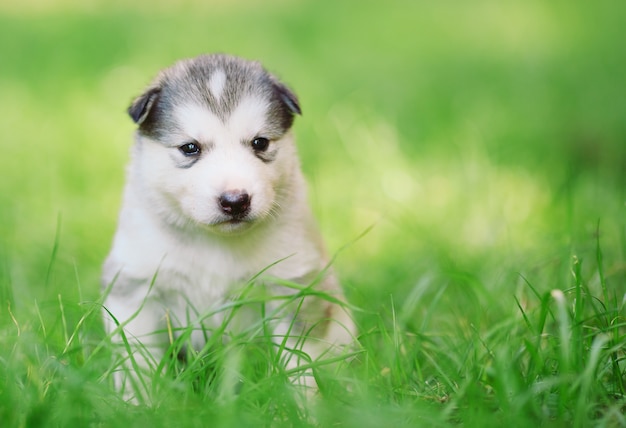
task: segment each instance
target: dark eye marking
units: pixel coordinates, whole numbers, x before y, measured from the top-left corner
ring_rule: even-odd
[[[194,156],[198,156],[201,152],[201,150],[200,145],[196,142],[188,142],[178,147],[179,151],[186,156],[190,157]]]
[[[255,137],[250,143],[251,146],[253,150],[257,153],[265,152],[268,148],[270,143],[270,140],[266,138],[262,137]]]

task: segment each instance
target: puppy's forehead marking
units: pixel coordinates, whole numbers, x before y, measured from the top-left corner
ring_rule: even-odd
[[[226,73],[221,69],[217,69],[210,77],[208,83],[208,88],[210,92],[216,100],[220,99],[226,85]]]

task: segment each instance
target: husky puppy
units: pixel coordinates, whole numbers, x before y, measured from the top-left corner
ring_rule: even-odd
[[[122,343],[122,332],[130,343],[136,360],[143,369],[160,360],[179,328],[192,326],[194,330],[190,340],[193,348],[202,349],[210,332],[221,324],[228,313],[221,310],[249,281],[260,274],[271,293],[284,297],[299,290],[281,284],[276,278],[308,286],[333,296],[329,298],[307,297],[302,305],[297,302],[278,314],[274,329],[277,342],[282,342],[286,333],[294,337],[285,343],[300,355],[304,352],[314,360],[333,347],[352,343],[355,328],[343,305],[336,303],[343,300],[336,280],[326,267],[328,261],[307,201],[306,190],[290,128],[296,115],[301,113],[298,100],[292,92],[259,64],[226,55],[205,55],[179,62],[161,72],[143,94],[134,100],[127,112],[138,127],[131,156],[118,226],[110,253],[104,265],[103,286],[108,292],[105,299],[105,327],[115,343]],[[121,372],[115,380],[126,396],[132,395]]]

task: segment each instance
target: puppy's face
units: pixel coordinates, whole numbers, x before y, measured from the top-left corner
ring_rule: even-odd
[[[148,90],[134,101],[128,112],[139,127],[135,155],[138,166],[137,177],[154,209],[169,223],[181,226],[198,225],[219,233],[240,232],[276,214],[289,188],[290,178],[297,165],[295,149],[289,133],[294,117],[300,110],[296,97],[258,64],[227,56],[216,55],[200,57],[180,62],[162,72]]]

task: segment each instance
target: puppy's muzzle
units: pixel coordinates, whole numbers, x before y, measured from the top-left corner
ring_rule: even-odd
[[[233,217],[233,219],[242,219],[247,215],[250,210],[251,198],[247,192],[239,190],[234,190],[230,191],[226,191],[219,196],[218,201],[220,208],[223,213]]]

